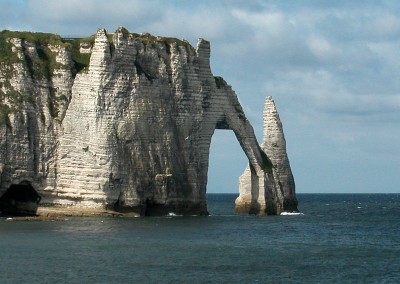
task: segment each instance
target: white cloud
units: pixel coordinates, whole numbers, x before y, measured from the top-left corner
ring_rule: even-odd
[[[77,22],[95,20],[101,19],[105,22],[120,20],[123,21],[130,19],[134,21],[148,17],[148,19],[157,19],[157,16],[162,14],[163,1],[155,0],[142,1],[134,0],[120,0],[111,2],[106,0],[87,0],[83,1],[79,0],[59,1],[35,0],[28,0],[28,8],[34,18],[39,16],[47,18],[47,20],[62,21]]]
[[[264,11],[261,13],[249,12],[242,10],[233,9],[231,14],[244,23],[253,27],[258,31],[266,31],[271,35],[280,37],[288,28],[288,21],[284,15],[280,12],[276,11]]]
[[[369,36],[377,37],[398,36],[400,32],[400,20],[399,16],[387,11],[383,11],[385,12],[380,13],[371,19],[367,24],[366,30]]]
[[[281,12],[276,10],[267,10],[255,12],[242,10],[232,9],[231,14],[232,12],[233,17],[243,24],[250,27],[249,32],[252,37],[250,42],[247,42],[259,49],[276,50],[277,47],[287,47],[296,37],[294,32],[295,28],[293,21]]]
[[[326,39],[318,36],[312,35],[309,39],[307,44],[310,49],[312,54],[322,61],[331,59],[338,55],[339,51],[337,48],[336,48]]]
[[[30,16],[25,19],[35,30],[55,32],[61,34],[74,34],[83,36],[92,34],[96,32],[97,28],[103,27],[114,32],[120,26],[124,26],[137,28],[141,32],[152,21],[159,21],[163,19],[163,7],[165,7],[167,2],[156,0],[141,1],[135,0],[120,0],[116,1],[96,0],[88,0],[82,1],[78,0],[60,1],[34,0],[28,0],[27,13]]]

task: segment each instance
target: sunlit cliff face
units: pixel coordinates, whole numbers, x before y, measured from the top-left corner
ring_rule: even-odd
[[[102,28],[89,39],[68,39],[40,34],[40,41],[35,40],[35,34],[24,35],[19,38],[5,38],[9,54],[16,55],[13,62],[1,62],[12,71],[1,77],[3,100],[1,107],[3,119],[0,136],[2,165],[0,194],[23,180],[29,183],[41,199],[39,204],[49,204],[79,208],[100,208],[141,215],[162,215],[171,213],[208,215],[205,196],[211,138],[216,128],[224,128],[233,130],[250,162],[252,179],[249,183],[252,212],[275,214],[284,210],[282,192],[273,174],[271,161],[259,146],[252,127],[246,118],[234,91],[222,78],[213,76],[210,67],[210,43],[200,38],[196,49],[184,41],[169,38],[132,34],[120,27],[115,33],[109,34]]]

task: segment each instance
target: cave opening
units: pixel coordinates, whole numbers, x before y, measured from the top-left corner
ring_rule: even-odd
[[[18,184],[12,184],[0,198],[0,210],[1,214],[6,215],[36,215],[36,214],[41,198],[33,186],[29,182],[25,181]]]

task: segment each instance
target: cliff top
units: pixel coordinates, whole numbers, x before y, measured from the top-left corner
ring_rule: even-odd
[[[16,38],[36,45],[42,53],[38,55],[42,60],[51,62],[55,61],[49,49],[50,45],[55,46],[59,46],[72,50],[72,59],[74,62],[78,71],[89,64],[90,57],[90,53],[81,53],[80,50],[81,46],[85,44],[93,45],[95,40],[95,35],[80,38],[67,38],[56,34],[36,32],[4,30],[0,32],[0,63],[7,64],[12,64],[18,62],[19,60],[15,52],[12,51],[12,44],[10,43],[10,39]],[[113,33],[108,33],[107,37],[111,45],[114,43],[114,34],[121,34],[124,38],[132,40],[139,40],[145,45],[149,44],[154,46],[158,43],[164,43],[168,45],[177,44],[178,46],[182,46],[193,49],[193,48],[188,41],[170,37],[154,36],[148,33],[130,33],[126,28],[120,27]]]
[[[56,70],[68,69],[73,77],[82,70],[88,67],[92,53],[92,49],[95,44],[96,35],[105,34],[109,42],[111,54],[120,40],[125,40],[129,43],[145,49],[157,49],[164,44],[166,52],[170,54],[171,46],[182,47],[188,50],[194,51],[194,48],[185,40],[169,37],[154,36],[148,33],[130,33],[126,28],[120,27],[113,33],[109,33],[103,28],[98,29],[97,33],[87,37],[75,38],[61,36],[57,34],[37,32],[21,31],[12,31],[6,30],[0,31],[0,125],[7,123],[8,114],[16,111],[21,103],[27,99],[17,90],[15,90],[10,81],[15,74],[15,70],[19,68],[18,65],[24,62],[32,78],[37,81],[46,80],[52,78]],[[60,53],[64,54],[60,57]]]

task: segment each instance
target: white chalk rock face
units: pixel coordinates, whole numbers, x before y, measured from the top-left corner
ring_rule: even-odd
[[[260,148],[265,152],[271,163],[271,170],[267,172],[273,182],[270,198],[272,199],[271,204],[275,205],[275,209],[276,213],[297,211],[297,201],[295,193],[295,184],[286,149],[286,142],[281,121],[274,102],[270,95],[266,100],[264,108],[263,119],[263,141]],[[240,195],[236,201],[236,206],[238,211],[260,212],[259,207],[262,202],[257,191],[252,190],[252,186],[251,167],[247,166],[243,174],[239,179],[239,189]],[[266,200],[265,207],[267,214],[270,210],[268,208],[268,203]]]
[[[44,206],[61,206],[69,210],[106,210],[143,215],[188,214],[207,215],[206,190],[210,142],[215,129],[230,129],[234,131],[251,165],[250,179],[253,204],[252,211],[258,213],[278,214],[281,206],[275,184],[276,169],[271,167],[270,161],[258,144],[252,127],[246,118],[235,93],[222,78],[213,76],[210,67],[210,43],[200,38],[196,49],[184,41],[176,39],[133,34],[120,27],[115,33],[109,34],[102,28],[89,41],[68,44],[68,41],[32,43],[25,37],[13,36],[8,43],[16,59],[10,63],[4,59],[1,67],[12,70],[0,78],[2,99],[0,117],[0,211],[25,211],[33,211]],[[90,56],[90,62],[84,66],[81,59]],[[38,70],[46,74],[38,75]]]

